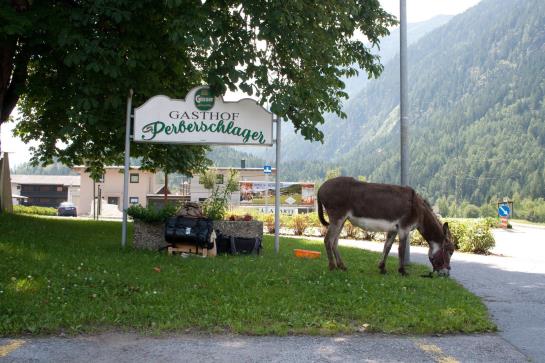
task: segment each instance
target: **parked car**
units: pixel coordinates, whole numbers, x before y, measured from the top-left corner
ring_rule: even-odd
[[[68,202],[62,202],[57,209],[58,213],[58,216],[70,216],[77,217],[77,209],[74,203]]]

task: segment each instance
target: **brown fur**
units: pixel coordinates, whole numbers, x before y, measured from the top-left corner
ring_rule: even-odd
[[[384,247],[383,258],[379,264],[380,272],[385,273],[385,261],[395,237],[399,234],[399,254],[400,266],[398,271],[402,274],[406,274],[404,267],[404,257],[406,242],[411,229],[417,228],[425,239],[430,243],[430,260],[435,270],[450,269],[449,262],[453,250],[447,223],[443,227],[432,210],[428,203],[411,188],[396,185],[369,183],[361,182],[349,177],[339,177],[326,181],[320,188],[317,195],[318,203],[318,215],[321,222],[324,226],[328,226],[328,231],[324,240],[330,268],[346,269],[338,251],[338,236],[347,217],[363,218],[390,222],[394,227],[387,230],[387,239]],[[432,241],[439,244],[440,250],[432,255]],[[324,217],[324,208],[329,218],[329,224]]]

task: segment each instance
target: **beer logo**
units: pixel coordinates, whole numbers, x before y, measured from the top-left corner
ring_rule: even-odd
[[[199,110],[203,111],[207,111],[211,109],[214,105],[214,97],[211,92],[212,91],[208,88],[200,88],[195,94],[194,100],[196,108]]]

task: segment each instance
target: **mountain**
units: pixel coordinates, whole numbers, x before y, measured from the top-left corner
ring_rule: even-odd
[[[534,198],[545,197],[545,71],[545,2],[541,0],[484,0],[476,6],[423,36],[409,48],[410,184],[432,200],[450,195],[479,204],[494,198],[517,194]],[[326,136],[325,144],[314,144],[297,141],[285,146],[283,153],[297,159],[287,164],[285,174],[289,179],[313,179],[323,177],[327,168],[340,166],[344,175],[365,175],[372,181],[399,183],[399,60],[397,56],[387,64],[381,78],[371,81],[346,106],[347,119],[329,118],[323,129]]]
[[[305,153],[298,152],[299,144],[312,144],[305,140],[300,134],[296,134],[294,128],[291,123],[283,123],[282,127],[283,149],[283,156],[284,160],[295,160],[306,157]],[[411,44],[415,43],[421,38],[433,30],[447,23],[453,17],[450,15],[438,15],[426,21],[408,24],[407,37],[407,43]],[[399,28],[395,28],[391,32],[389,36],[381,38],[380,43],[380,50],[375,48],[374,54],[379,55],[383,66],[394,58],[399,50]],[[347,103],[366,87],[370,81],[365,71],[358,70],[358,76],[343,79],[345,86],[345,90],[349,96],[349,100]],[[251,147],[245,147],[235,147],[236,150],[252,154],[260,158],[274,161],[275,157],[275,148]],[[321,128],[326,132],[335,132],[330,129],[335,129],[335,123],[337,119],[330,116],[326,118],[326,124]],[[317,149],[319,144],[314,143],[314,149]],[[290,145],[295,146],[290,149]],[[328,126],[332,123],[332,127]]]

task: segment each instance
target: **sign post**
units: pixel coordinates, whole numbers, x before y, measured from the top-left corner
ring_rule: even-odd
[[[500,204],[498,208],[498,214],[501,220],[502,229],[503,228],[507,228],[508,224],[508,219],[510,215],[511,211],[511,210],[508,204]]]
[[[208,86],[199,86],[190,90],[184,99],[175,99],[162,95],[156,95],[134,110],[134,128],[132,140],[136,142],[147,143],[206,145],[240,145],[273,146],[273,114],[259,104],[256,100],[245,98],[235,102],[225,102],[222,97],[215,97]],[[125,142],[125,155],[123,201],[122,246],[126,245],[127,231],[128,186],[130,155],[130,140],[132,101],[133,90],[130,91],[127,101],[127,112]],[[280,125],[277,121],[277,171],[276,175],[277,195],[279,191],[278,169],[280,154],[280,149],[278,145],[280,141]],[[278,227],[275,236],[275,248],[278,253]],[[278,226],[279,215],[274,223]]]
[[[269,165],[264,165],[263,169],[266,179],[265,183],[266,187],[265,194],[265,213],[268,213],[268,204],[269,184],[269,176],[272,172],[272,167]]]

